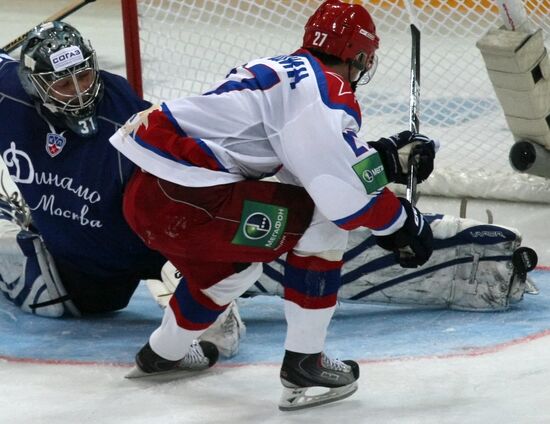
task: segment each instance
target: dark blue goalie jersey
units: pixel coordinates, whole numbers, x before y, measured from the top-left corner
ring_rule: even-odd
[[[124,186],[136,167],[111,146],[108,139],[132,114],[147,108],[151,105],[137,96],[124,78],[102,71],[101,75],[104,85],[104,94],[97,110],[99,130],[95,136],[84,138],[62,128],[54,128],[39,115],[32,101],[21,86],[17,73],[18,62],[0,53],[0,152],[12,178],[17,185],[30,208],[34,227],[40,232],[47,247],[58,265],[65,263],[85,274],[107,279],[139,274],[139,270],[153,254],[132,231],[126,223],[122,213],[122,198]]]

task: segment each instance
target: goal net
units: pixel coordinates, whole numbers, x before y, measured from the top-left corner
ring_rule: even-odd
[[[482,57],[475,44],[488,30],[502,26],[496,2],[492,0],[362,0],[364,5],[372,15],[381,39],[378,70],[371,83],[357,90],[363,114],[362,137],[370,141],[409,128],[409,90],[411,42],[409,24],[414,21],[422,32],[421,59],[420,131],[441,141],[442,147],[436,159],[436,170],[427,182],[418,187],[420,192],[436,195],[550,202],[550,183],[545,179],[517,173],[509,166],[508,154],[514,140],[488,77]],[[318,0],[137,0],[140,57],[133,61],[134,72],[141,75],[144,98],[154,102],[205,92],[215,82],[223,78],[229,69],[254,58],[291,53],[300,47],[304,23],[322,1]],[[527,16],[535,26],[542,28],[548,45],[550,30],[550,0],[525,0]],[[126,43],[136,51],[137,41],[127,38]]]

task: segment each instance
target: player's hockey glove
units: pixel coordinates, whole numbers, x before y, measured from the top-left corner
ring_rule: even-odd
[[[405,223],[402,227],[393,234],[382,236],[375,236],[377,244],[382,248],[394,252],[396,260],[403,268],[415,268],[424,264],[431,256],[433,249],[433,235],[430,226],[419,211],[411,205],[409,201],[403,198],[398,198],[406,212],[407,216]]]
[[[404,131],[387,138],[382,138],[377,141],[368,142],[368,144],[376,149],[380,155],[385,169],[388,181],[407,185],[408,163],[409,157],[416,155],[417,165],[417,182],[420,183],[429,177],[434,167],[435,154],[439,147],[439,143],[421,134],[415,134],[410,131]]]

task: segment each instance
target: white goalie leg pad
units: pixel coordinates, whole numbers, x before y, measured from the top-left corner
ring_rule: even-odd
[[[240,316],[238,306],[236,301],[232,301],[226,309],[208,329],[200,336],[200,340],[208,341],[216,345],[220,354],[227,358],[235,356],[239,352],[240,341],[246,336],[246,327]]]
[[[26,312],[42,316],[53,317],[61,317],[67,313],[76,316],[80,315],[79,311],[68,297],[65,289],[60,279],[54,262],[39,236],[29,231],[23,230],[16,224],[4,219],[0,219],[0,283],[0,289],[9,300]]]
[[[339,301],[445,307],[461,310],[486,311],[506,310],[512,304],[520,301],[530,287],[525,278],[515,273],[511,258],[514,252],[521,245],[521,236],[517,230],[446,215],[433,219],[431,225],[434,235],[435,249],[429,261],[418,269],[405,269],[394,263],[393,254],[378,247],[367,229],[358,229],[350,232],[350,241],[344,260],[342,276],[343,284],[338,293]],[[246,294],[253,296],[262,294],[282,296],[283,290],[282,284],[284,260],[266,264],[264,273],[259,280]]]
[[[403,269],[397,265],[389,265],[391,259],[385,251],[375,246],[363,250],[355,257],[346,263],[343,278],[344,284],[339,293],[340,299],[353,301],[434,306],[463,310],[488,311],[506,310],[512,303],[520,301],[526,288],[525,281],[515,277],[511,256],[521,243],[521,236],[517,230],[495,225],[483,224],[477,221],[449,216],[443,216],[432,221],[431,225],[434,235],[434,251],[429,261],[418,269]],[[352,245],[358,246],[362,237],[356,233],[352,238]]]
[[[242,295],[259,278],[262,273],[262,263],[253,263],[245,269],[238,273],[231,275],[218,283],[201,291],[214,302],[220,306],[229,305],[226,309],[210,327],[201,335],[200,339],[214,343],[222,355],[228,357],[234,356],[238,351],[241,338],[245,336],[245,327],[240,317],[237,306],[233,300]]]

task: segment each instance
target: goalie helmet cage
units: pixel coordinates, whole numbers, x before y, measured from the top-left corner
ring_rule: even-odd
[[[362,0],[363,4],[372,15],[381,39],[378,70],[371,83],[358,89],[357,95],[364,117],[361,135],[370,141],[408,128],[409,110],[410,42],[409,24],[414,21],[422,32],[422,81],[420,107],[420,117],[424,133],[441,141],[442,147],[436,159],[436,172],[417,190],[423,194],[523,201],[550,202],[550,180],[515,172],[509,164],[508,153],[514,141],[490,81],[481,55],[475,44],[489,29],[503,26],[495,0]],[[254,58],[291,53],[300,47],[305,22],[322,0],[122,0],[128,77],[133,86],[148,100],[157,102],[206,91],[232,68]],[[550,38],[550,0],[525,0],[524,4],[529,20],[544,31],[547,46]]]

